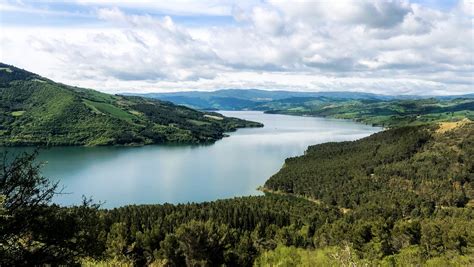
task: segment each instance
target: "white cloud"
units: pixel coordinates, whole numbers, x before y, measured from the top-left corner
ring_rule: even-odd
[[[276,35],[282,32],[284,26],[282,16],[275,10],[271,9],[267,9],[257,6],[252,11],[251,19],[255,26],[256,30],[273,35]]]
[[[474,48],[472,17],[472,1],[464,0],[450,11],[440,11],[406,1],[337,1],[329,3],[325,1],[291,2],[276,1],[258,2],[185,1],[183,5],[166,2],[124,2],[117,6],[110,1],[81,1],[81,6],[89,7],[98,20],[91,25],[27,27],[11,26],[2,27],[1,61],[28,69],[65,83],[94,88],[110,92],[139,91],[173,91],[183,89],[252,88],[306,90],[342,90],[381,93],[451,94],[473,92]],[[211,21],[202,25],[187,26],[171,15],[228,16],[235,19],[234,24],[222,25]],[[149,13],[145,10],[154,10],[172,16],[157,16]],[[134,13],[127,12],[134,7]]]
[[[399,1],[395,0],[389,1],[355,1],[349,0],[327,1],[289,1],[269,0],[271,4],[284,12],[293,19],[300,19],[304,21],[315,23],[331,23],[354,24],[363,25],[370,28],[389,28],[403,22],[405,16],[411,12],[411,8],[409,4],[404,1]]]
[[[474,16],[474,1],[472,0],[460,0],[457,7],[460,11],[469,16]]]

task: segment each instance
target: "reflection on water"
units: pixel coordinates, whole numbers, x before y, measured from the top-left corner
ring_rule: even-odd
[[[61,147],[42,150],[38,159],[47,163],[43,170],[43,175],[50,178],[60,180],[60,184],[65,187],[64,192],[70,193],[56,196],[54,201],[61,204],[68,205],[79,203],[82,195],[91,196],[96,201],[105,201],[104,207],[114,207],[129,204],[162,203],[181,203],[206,201],[237,196],[261,194],[255,189],[282,166],[285,158],[303,154],[308,145],[331,141],[354,140],[368,135],[381,129],[348,121],[317,118],[265,114],[253,111],[229,111],[221,113],[227,116],[232,116],[265,123],[265,128],[240,129],[212,145],[200,146],[160,146],[156,145],[140,147]]]

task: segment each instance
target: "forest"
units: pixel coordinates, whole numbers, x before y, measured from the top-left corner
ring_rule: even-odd
[[[265,196],[242,197],[201,203],[149,205],[131,205],[108,210],[100,208],[100,204],[87,199],[80,205],[73,207],[61,207],[49,202],[59,186],[41,175],[41,165],[34,162],[35,154],[24,154],[17,157],[4,157],[0,173],[1,216],[0,231],[0,266],[51,264],[101,264],[139,266],[149,265],[154,266],[333,266],[366,265],[400,266],[415,265],[438,266],[468,266],[474,264],[474,230],[472,223],[474,216],[473,188],[474,170],[474,124],[467,120],[422,126],[410,126],[387,130],[356,141],[311,146],[303,156],[287,159],[282,169],[264,184]]]
[[[262,124],[234,118],[229,118],[213,112],[201,112],[185,107],[175,105],[169,102],[138,97],[115,95],[111,95],[88,89],[73,87],[54,82],[35,74],[0,62],[0,146],[54,146],[65,145],[69,146],[128,145],[160,144],[165,143],[182,143],[191,144],[212,143],[226,136],[225,132],[234,131],[239,128],[246,127],[262,127]]]

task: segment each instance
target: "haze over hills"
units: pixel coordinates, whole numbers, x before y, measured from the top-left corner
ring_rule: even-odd
[[[328,92],[311,92],[293,91],[250,89],[223,89],[214,91],[188,91],[168,93],[145,93],[141,94],[127,93],[123,95],[133,95],[164,100],[198,109],[209,110],[215,109],[224,110],[267,110],[265,106],[274,101],[278,101],[285,102],[284,99],[294,99],[298,98],[307,99],[338,100],[377,100],[382,101],[420,99],[433,98],[441,100],[446,100],[460,98],[474,98],[474,94],[440,96],[426,95],[391,95],[344,91]]]
[[[235,130],[240,127],[255,126],[261,126],[261,124],[233,118],[228,118],[216,113],[205,113],[163,101],[131,96],[110,95],[89,89],[79,88],[60,84],[35,74],[0,62],[0,144],[9,146],[20,145],[130,145],[160,143],[203,143],[215,141],[225,136],[225,132]]]

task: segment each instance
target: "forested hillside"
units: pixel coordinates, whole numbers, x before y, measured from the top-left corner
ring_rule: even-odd
[[[129,145],[163,143],[203,143],[215,141],[223,137],[227,131],[233,131],[241,127],[258,127],[262,124],[232,118],[228,118],[216,113],[203,113],[167,102],[137,97],[104,94],[93,90],[78,88],[56,83],[32,73],[4,64],[0,64],[0,146],[24,146],[39,145],[44,146],[67,145]]]
[[[378,133],[354,142],[327,143],[309,147],[304,156],[287,159],[283,168],[265,183],[265,188],[277,191],[296,194],[345,208],[356,208],[362,203],[378,204],[378,206],[387,204],[387,198],[392,198],[399,203],[398,208],[403,207],[402,202],[411,199],[422,201],[429,201],[436,206],[454,206],[463,207],[474,195],[472,180],[474,165],[474,123],[466,120],[455,123],[443,123],[441,127],[453,125],[454,129],[444,132],[435,126],[416,126],[404,127]]]
[[[460,120],[464,118],[468,118],[474,121],[474,98],[470,95],[456,97],[444,97],[424,99],[393,99],[389,100],[379,99],[355,99],[333,98],[322,97],[316,98],[308,97],[304,98],[298,97],[278,100],[259,105],[256,109],[271,113],[337,118],[340,119],[349,119],[376,126],[392,127],[398,127],[410,125],[418,125],[427,124],[449,120]]]
[[[3,237],[0,253],[4,265],[40,263],[126,264],[140,266],[151,264],[155,266],[214,266],[222,264],[229,266],[297,266],[347,266],[360,265],[409,266],[413,265],[444,266],[469,266],[474,264],[473,190],[474,156],[474,123],[464,120],[459,122],[427,126],[412,126],[384,131],[358,141],[322,144],[310,147],[304,156],[288,159],[281,170],[267,181],[265,188],[270,192],[266,196],[246,197],[195,204],[133,205],[110,210],[103,210],[89,204],[73,208],[65,208],[41,204],[36,206],[26,205],[39,192],[47,192],[48,185],[31,166],[32,162],[29,157],[19,158],[1,168],[3,204],[0,228]],[[42,190],[18,190],[34,186]]]

